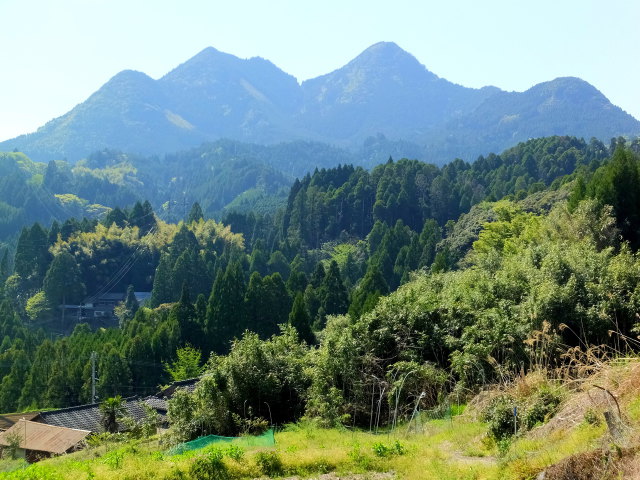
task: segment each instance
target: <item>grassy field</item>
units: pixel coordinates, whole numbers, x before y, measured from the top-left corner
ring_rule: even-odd
[[[0,479],[58,480],[127,479],[177,479],[273,478],[278,477],[317,478],[321,475],[333,473],[341,478],[351,478],[446,479],[482,479],[529,478],[543,468],[569,455],[597,447],[605,427],[586,424],[564,431],[556,431],[552,436],[538,439],[525,437],[499,447],[486,436],[486,425],[462,415],[448,420],[428,421],[419,433],[409,433],[402,427],[393,432],[375,435],[368,432],[317,428],[309,424],[296,424],[276,434],[275,447],[240,447],[233,444],[215,444],[199,450],[177,455],[168,455],[157,439],[108,444],[27,466],[14,462],[3,464],[13,470],[0,474]],[[388,475],[374,477],[382,472]]]
[[[46,460],[33,465],[14,460],[0,460],[0,480],[97,480],[108,479],[131,480],[185,480],[275,478],[336,480],[441,479],[472,480],[533,479],[549,466],[547,479],[575,478],[564,466],[581,469],[590,468],[594,475],[580,478],[640,478],[640,359],[627,359],[607,366],[588,378],[571,385],[557,381],[551,382],[538,374],[532,374],[501,387],[486,391],[485,398],[510,392],[523,398],[533,397],[544,388],[555,385],[566,393],[554,416],[531,430],[497,442],[488,434],[490,425],[478,420],[483,400],[480,394],[465,412],[446,419],[424,420],[410,430],[406,425],[378,434],[352,429],[323,429],[304,422],[288,426],[275,434],[275,445],[268,447],[243,446],[242,442],[213,444],[177,455],[170,454],[162,438],[103,443],[72,454]],[[620,408],[623,437],[615,439],[611,437],[602,412]]]

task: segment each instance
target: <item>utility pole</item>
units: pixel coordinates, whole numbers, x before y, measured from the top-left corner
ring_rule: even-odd
[[[92,394],[91,398],[93,404],[96,400],[96,361],[97,355],[95,351],[94,350],[91,354],[92,372],[91,376],[92,390]]]

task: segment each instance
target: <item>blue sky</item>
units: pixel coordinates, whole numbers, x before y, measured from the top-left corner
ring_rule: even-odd
[[[437,75],[468,87],[494,85],[506,90],[522,91],[535,84],[561,76],[578,76],[596,86],[615,104],[640,119],[639,61],[640,39],[640,2],[633,0],[442,1],[376,0],[351,0],[311,2],[303,0],[236,1],[222,0],[0,0],[0,141],[33,130],[81,102],[122,69],[141,70],[156,79],[208,46],[242,57],[262,56],[301,81],[337,69],[377,41],[394,41]]]

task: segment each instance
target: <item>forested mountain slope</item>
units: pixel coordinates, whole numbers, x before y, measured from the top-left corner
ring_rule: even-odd
[[[326,142],[356,152],[364,150],[379,138],[385,138],[383,156],[414,157],[441,164],[453,158],[472,160],[479,151],[501,151],[517,142],[540,136],[567,135],[604,140],[621,135],[636,136],[640,133],[640,122],[609,102],[595,87],[577,78],[560,78],[536,85],[524,92],[505,92],[493,87],[473,89],[454,84],[434,74],[394,43],[382,42],[371,46],[346,65],[332,72],[301,83],[263,58],[242,59],[209,47],[156,81],[141,72],[124,71],[117,74],[85,101],[61,117],[52,120],[35,132],[0,143],[0,149],[21,151],[38,161],[66,159],[73,163],[97,150],[112,149],[145,155],[173,152],[224,138],[262,144],[301,140]]]
[[[203,353],[231,354],[216,375],[223,379],[248,350],[268,360],[258,370],[275,363],[288,380],[261,386],[279,422],[293,420],[304,412],[332,424],[347,414],[357,422],[364,421],[369,380],[422,365],[425,382],[441,378],[441,369],[451,369],[459,380],[469,383],[494,375],[487,354],[508,366],[527,360],[526,347],[520,343],[544,321],[571,326],[562,336],[564,343],[605,341],[614,314],[621,333],[628,334],[633,327],[637,285],[635,250],[640,205],[625,185],[638,177],[639,160],[633,151],[619,144],[612,156],[602,144],[560,137],[530,141],[474,166],[459,162],[443,169],[413,161],[389,162],[370,173],[350,166],[318,171],[292,188],[286,213],[273,217],[235,213],[229,217],[231,227],[202,218],[202,209],[194,203],[186,222],[175,226],[157,218],[149,202],[137,203],[129,210],[113,209],[101,220],[71,221],[45,229],[37,223],[21,231],[13,263],[5,252],[0,267],[3,282],[0,315],[0,411],[70,405],[89,400],[87,377],[91,350],[99,352],[100,396],[149,392],[169,378],[163,365],[174,360],[177,349],[191,344]],[[479,192],[486,198],[504,191],[510,198],[492,203],[481,202],[455,223],[461,203],[451,202],[455,210],[438,210],[429,189],[410,217],[394,204],[410,186],[427,174],[450,182],[450,192],[467,185],[471,168],[476,168]],[[129,299],[115,310],[121,327],[92,331],[75,317],[61,318],[59,305],[124,290],[152,292],[150,303],[142,308]],[[340,224],[340,212],[346,216],[350,199],[366,214]],[[237,396],[226,397],[228,411],[238,413]],[[217,433],[235,433],[232,421],[217,426]],[[283,336],[264,341],[279,332],[281,323],[291,325]],[[51,333],[68,333],[77,324],[72,335],[51,341]],[[232,339],[242,337],[245,330],[256,332],[232,347]],[[251,405],[256,415],[266,416],[264,404]],[[314,370],[303,370],[300,362],[308,355]],[[343,190],[343,201],[332,203],[335,193]],[[298,339],[320,347],[299,346]]]

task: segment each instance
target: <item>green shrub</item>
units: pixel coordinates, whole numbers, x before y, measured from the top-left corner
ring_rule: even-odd
[[[232,412],[232,417],[233,421],[242,435],[259,435],[265,432],[269,427],[269,422],[267,419],[260,417],[255,417],[243,418],[236,414]]]
[[[231,478],[222,460],[224,455],[220,449],[213,449],[205,456],[201,456],[195,459],[189,470],[190,477],[194,480],[227,480]]]
[[[42,465],[34,464],[24,469],[13,471],[2,476],[3,479],[12,480],[62,480],[62,476],[60,473],[56,472],[54,468]]]
[[[108,453],[103,457],[102,461],[112,469],[121,469],[125,455],[123,450],[119,449]]]
[[[389,445],[379,442],[374,443],[372,447],[374,454],[379,457],[383,458],[398,455],[404,455],[406,452],[406,447],[397,439],[393,444]]]
[[[371,466],[372,459],[361,451],[360,445],[358,442],[354,442],[352,449],[349,451],[348,455],[354,463],[360,467],[365,470],[369,470]]]
[[[270,451],[264,451],[258,452],[255,456],[256,462],[264,475],[271,476],[278,476],[284,474],[284,469],[282,461],[280,457],[276,452]]]
[[[372,449],[375,455],[379,457],[385,457],[390,456],[390,452],[389,449],[384,443],[380,442],[377,442],[373,444]]]
[[[164,475],[163,480],[188,480],[188,477],[182,470],[178,469],[174,469]]]
[[[489,425],[489,432],[492,437],[499,441],[514,435],[514,403],[512,399],[506,395],[496,397],[492,400],[489,406],[484,413],[483,418]]]
[[[225,451],[225,455],[234,460],[239,462],[243,459],[245,452],[243,448],[237,445],[236,445],[230,444]]]
[[[523,417],[523,424],[526,429],[530,429],[548,420],[550,416],[556,412],[557,408],[561,401],[561,397],[559,393],[550,389],[547,387],[542,387],[536,394],[526,408]]]
[[[602,423],[602,415],[596,410],[592,408],[588,408],[584,414],[584,421],[588,424],[594,426],[600,426]]]
[[[517,432],[526,431],[547,421],[556,411],[562,399],[562,390],[551,388],[547,383],[538,387],[536,391],[524,398],[516,398],[507,394],[503,394],[493,399],[483,414],[483,420],[489,424],[489,434],[497,441],[509,438],[515,434],[517,425]],[[516,423],[514,423],[514,409],[517,405],[517,416]]]

